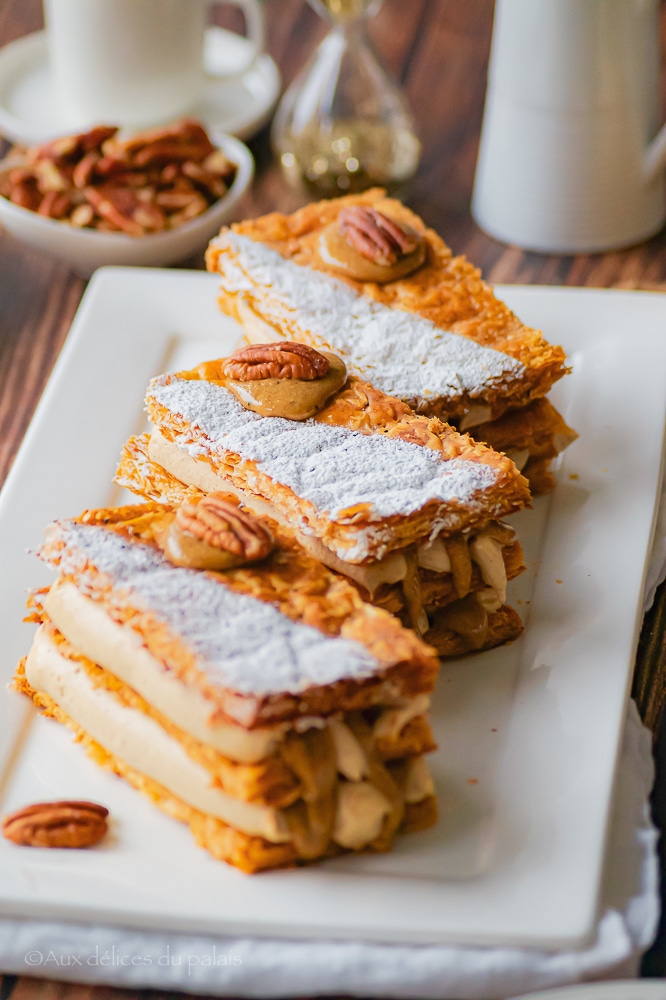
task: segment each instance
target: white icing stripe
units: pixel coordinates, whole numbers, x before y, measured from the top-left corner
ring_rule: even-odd
[[[222,577],[174,566],[157,550],[136,540],[131,542],[104,527],[59,521],[49,529],[49,538],[64,543],[58,568],[62,574],[77,576],[77,584],[83,592],[92,591],[94,580],[85,573],[91,564],[112,582],[117,605],[148,610],[195,654],[197,666],[216,685],[239,692],[263,695],[301,692],[312,686],[330,684],[345,678],[358,680],[372,676],[381,666],[365,647],[354,640],[327,636],[312,627],[286,618],[276,607],[247,595],[233,592],[226,586]]]
[[[482,400],[488,388],[497,390],[521,377],[526,369],[519,361],[499,351],[479,345],[471,339],[448,332],[416,314],[386,306],[362,295],[340,280],[285,259],[277,252],[247,237],[227,230],[213,241],[223,252],[217,261],[225,291],[240,294],[261,290],[261,296],[270,307],[270,316],[263,317],[278,326],[286,322],[296,338],[312,336],[341,355],[350,369],[386,393],[408,401],[416,401],[439,398],[454,402],[463,393]]]
[[[411,515],[431,501],[464,503],[469,509],[477,498],[493,487],[498,474],[492,466],[463,459],[445,460],[438,451],[380,434],[364,434],[344,427],[327,425],[312,419],[300,422],[277,418],[266,418],[244,408],[224,386],[201,380],[186,380],[171,376],[161,376],[151,383],[147,394],[169,411],[180,416],[203,432],[207,440],[193,445],[183,441],[176,442],[194,458],[208,452],[221,457],[231,453],[255,462],[262,472],[274,481],[290,488],[296,496],[311,503],[318,514],[342,523],[354,521],[354,513],[347,517],[345,512],[362,504],[369,505],[368,521],[381,521],[389,517]]]

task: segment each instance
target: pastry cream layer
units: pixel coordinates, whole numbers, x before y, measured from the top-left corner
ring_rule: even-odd
[[[242,832],[274,843],[289,842],[290,836],[285,818],[279,810],[242,801],[211,785],[209,773],[188,756],[179,742],[167,734],[153,719],[126,705],[107,689],[94,685],[80,663],[61,654],[44,629],[39,628],[25,663],[25,676],[32,688],[49,696],[67,716],[106,751],[138,772],[155,781],[180,800],[201,812],[215,817]],[[368,782],[357,779],[340,783],[333,839],[342,847],[359,848],[377,838],[384,816],[390,811],[390,805],[380,791]],[[421,757],[407,762],[405,785],[405,802],[418,802],[434,793],[432,779]],[[344,761],[341,772],[352,771],[348,748],[339,755]],[[346,731],[353,744],[355,740],[349,729],[340,722],[339,727]]]
[[[268,729],[245,730],[241,727],[210,720],[211,706],[196,689],[186,686],[166,669],[142,644],[137,632],[114,621],[98,603],[82,594],[71,582],[59,580],[51,587],[43,605],[52,622],[75,649],[129,685],[172,722],[200,742],[215,748],[226,757],[244,764],[256,763],[271,754],[290,728],[284,723]],[[430,698],[426,695],[417,695],[406,704],[387,708],[381,712],[373,727],[374,734],[379,738],[396,738],[411,719],[428,712]],[[353,781],[358,771],[358,758],[362,751],[347,727],[338,721],[335,726],[349,734],[335,741],[338,771]],[[311,726],[326,726],[326,719],[313,717],[299,720],[297,730],[304,731]]]
[[[151,434],[148,451],[149,458],[182,482],[196,487],[206,493],[221,491],[238,496],[246,507],[259,516],[269,517],[286,527],[291,527],[269,502],[235,487],[213,471],[209,464],[188,455],[176,444],[166,439],[155,427]],[[405,580],[408,570],[408,561],[402,553],[396,552],[366,566],[343,561],[315,537],[301,532],[293,533],[309,554],[328,567],[347,576],[366,589],[371,598],[382,584],[393,584]],[[470,556],[478,565],[485,583],[496,590],[501,605],[506,599],[506,572],[500,544],[489,538],[479,545],[471,541]],[[418,565],[443,573],[451,572],[451,564],[442,540],[438,538],[431,542],[425,542],[418,549]]]
[[[61,655],[41,628],[36,635],[25,666],[26,678],[32,687],[49,695],[65,713],[107,751],[141,773],[156,781],[179,799],[201,812],[214,816],[237,829],[273,842],[287,842],[290,838],[284,817],[274,809],[241,801],[212,786],[210,774],[188,756],[180,743],[172,738],[153,720],[142,713],[123,705],[109,690],[94,686],[80,664]]]
[[[84,655],[128,684],[165,716],[200,742],[211,746],[230,759],[243,763],[255,763],[270,755],[280,741],[287,728],[284,724],[268,729],[246,730],[239,726],[211,721],[211,705],[198,691],[183,684],[148,652],[137,632],[114,621],[98,603],[82,594],[74,584],[61,580],[51,587],[45,601],[45,610],[55,625],[70,643]]]

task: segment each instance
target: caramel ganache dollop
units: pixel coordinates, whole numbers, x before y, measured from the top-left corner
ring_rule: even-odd
[[[318,250],[321,261],[330,269],[336,270],[357,281],[383,284],[399,279],[413,272],[424,263],[426,254],[424,239],[416,231],[397,222],[376,209],[363,206],[351,206],[341,210],[336,221],[324,229],[321,235]]]
[[[182,503],[162,540],[162,548],[171,562],[187,568],[216,571],[223,571],[265,559],[273,550],[273,540],[268,530],[254,517],[227,500],[221,494],[213,493],[204,497],[197,503]]]
[[[347,374],[343,360],[331,353],[318,351],[302,343],[284,341],[280,342],[246,346],[238,350],[224,362],[222,369],[228,388],[246,408],[266,416],[302,421],[315,415],[346,382]]]

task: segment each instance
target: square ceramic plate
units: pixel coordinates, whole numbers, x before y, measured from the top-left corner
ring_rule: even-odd
[[[341,858],[312,868],[250,877],[213,860],[194,845],[186,828],[167,818],[120,780],[96,768],[63,728],[32,713],[18,695],[3,690],[17,660],[29,647],[32,627],[21,623],[25,588],[46,582],[49,573],[24,550],[37,545],[46,522],[116,500],[110,480],[124,438],[142,427],[141,398],[150,375],[228,352],[239,334],[234,324],[217,313],[215,277],[191,272],[105,269],[93,279],[0,500],[1,601],[0,813],[41,798],[89,798],[109,805],[114,828],[102,847],[88,852],[22,850],[0,841],[0,913],[144,927],[257,935],[564,947],[583,944],[594,926],[614,773],[636,645],[646,558],[654,519],[666,408],[666,297],[652,294],[544,288],[499,288],[511,307],[568,351],[575,372],[556,387],[554,400],[581,435],[560,462],[558,491],[515,519],[530,565],[511,596],[529,623],[523,639],[506,648],[445,665],[432,714],[440,747],[432,762],[442,817],[434,830],[402,838],[391,855]]]

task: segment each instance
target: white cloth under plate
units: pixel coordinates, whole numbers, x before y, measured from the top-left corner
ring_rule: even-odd
[[[634,702],[630,702],[619,767],[597,932],[594,943],[583,950],[553,953],[530,949],[382,945],[355,941],[303,941],[139,932],[115,927],[0,919],[0,971],[82,982],[171,989],[203,994],[272,998],[339,994],[374,997],[429,998],[436,1000],[497,1000],[527,992],[591,979],[636,977],[641,956],[653,939],[659,918],[659,873],[657,857],[657,833],[650,819],[648,798],[653,779],[650,733],[641,724]],[[657,585],[666,577],[666,487],[646,582],[645,611],[651,606]]]

